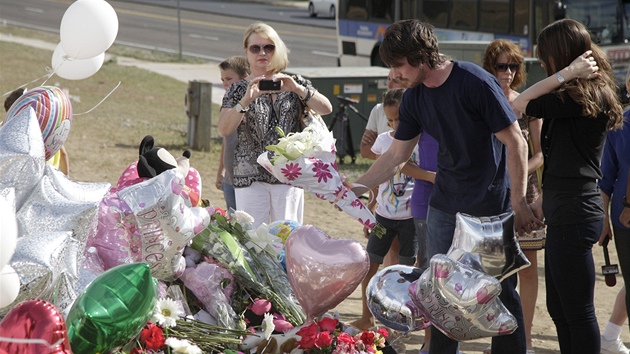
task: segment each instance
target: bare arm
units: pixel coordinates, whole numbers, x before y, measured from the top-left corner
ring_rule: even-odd
[[[518,232],[529,232],[543,226],[543,222],[535,217],[527,203],[526,198],[526,186],[527,146],[519,127],[518,122],[515,121],[513,124],[494,134],[507,148],[507,163],[511,186],[511,202],[512,208],[515,214],[515,230]]]
[[[604,221],[603,229],[600,236],[598,243],[601,247],[603,241],[607,238],[612,239],[613,237],[611,224],[611,220],[609,214],[610,201],[610,197],[602,190],[600,190],[601,196],[603,201],[604,215]]]
[[[539,168],[543,165],[544,159],[542,152],[540,136],[541,136],[542,123],[542,119],[534,119],[529,122],[529,130],[533,148],[533,153],[527,164],[527,174],[529,175],[535,172]]]
[[[366,129],[362,137],[360,145],[360,152],[362,157],[370,159],[375,160],[377,159],[378,155],[374,153],[371,149],[378,135],[376,132],[368,129]]]
[[[222,190],[222,182],[224,174],[224,167],[223,158],[226,140],[225,136],[224,138],[223,136],[221,150],[219,160],[219,165],[217,169],[217,174],[215,182],[215,187],[220,190]]]
[[[402,168],[401,172],[408,176],[412,177],[419,180],[423,180],[431,183],[435,183],[436,172],[427,170],[420,167],[416,164],[412,162],[407,162]]]
[[[365,174],[358,179],[355,183],[351,183],[350,186],[358,196],[362,194],[367,190],[376,187],[381,183],[388,180],[398,172],[400,171],[411,155],[418,141],[419,137],[406,141],[394,139],[389,149],[376,160]]]
[[[556,75],[552,75],[538,82],[530,87],[513,100],[512,105],[513,108],[520,112],[526,112],[526,108],[529,102],[560,87],[561,85]],[[590,56],[591,51],[588,51],[577,58],[568,66],[559,71],[565,81],[569,81],[579,77],[582,78],[593,78],[598,76],[597,70],[599,69],[593,57]]]
[[[60,149],[60,157],[59,170],[67,176],[69,177],[69,157],[66,150],[64,146],[62,145]]]

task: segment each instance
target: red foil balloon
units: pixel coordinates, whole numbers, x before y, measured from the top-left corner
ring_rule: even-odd
[[[0,323],[0,337],[23,340],[28,339],[31,343],[20,343],[5,341],[0,341],[0,354],[4,353],[19,354],[72,354],[67,332],[67,328],[63,317],[52,303],[40,300],[29,300],[20,303],[12,309]],[[48,345],[44,344],[44,341],[50,344]]]

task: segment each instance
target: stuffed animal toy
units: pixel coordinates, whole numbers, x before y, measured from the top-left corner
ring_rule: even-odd
[[[174,158],[172,154],[163,148],[154,146],[154,139],[151,135],[147,135],[142,140],[139,147],[139,156],[138,161],[128,166],[119,179],[115,189],[119,190],[157,176],[163,172],[170,169],[176,168],[185,179],[185,186],[182,192],[184,197],[190,200],[192,206],[197,206],[201,204],[201,178],[198,171],[194,167],[190,167],[189,160],[191,156],[191,152],[186,149],[180,157]]]
[[[176,159],[165,149],[160,147],[154,147],[154,139],[151,135],[147,135],[143,139],[139,147],[139,158],[137,166],[139,177],[152,178],[169,169],[177,168],[184,177],[188,174],[189,165],[189,161],[191,154],[189,150],[185,150],[183,154],[180,158]]]

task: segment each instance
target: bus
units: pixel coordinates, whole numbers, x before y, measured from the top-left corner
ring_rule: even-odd
[[[630,11],[630,0],[339,0],[337,21],[339,66],[383,66],[378,51],[385,31],[389,24],[402,19],[417,18],[433,25],[440,44],[441,51],[457,59],[475,61],[468,58],[464,59],[450,53],[448,48],[457,48],[468,43],[477,50],[473,58],[478,58],[480,63],[483,44],[498,38],[509,39],[519,44],[526,57],[535,56],[536,37],[544,27],[555,20],[563,18],[572,18],[584,24],[592,33],[596,42],[605,50],[621,89],[625,89],[625,76],[630,64],[630,21],[627,16]]]

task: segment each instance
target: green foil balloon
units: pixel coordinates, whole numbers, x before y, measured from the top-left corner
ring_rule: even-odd
[[[68,328],[68,334],[73,352],[82,354],[105,353],[130,341],[134,336],[138,334],[150,318],[156,302],[157,290],[157,283],[151,275],[151,271],[148,263],[133,263],[118,266],[108,270],[93,280],[76,300],[70,310],[66,321]]]

